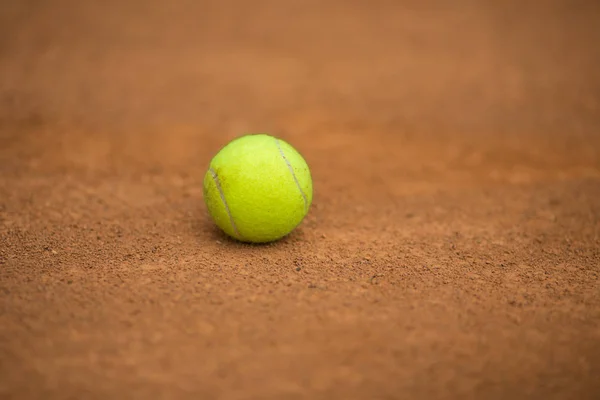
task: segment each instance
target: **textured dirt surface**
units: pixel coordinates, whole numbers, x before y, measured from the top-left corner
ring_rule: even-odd
[[[0,398],[18,399],[597,399],[600,395],[600,101],[600,8],[595,1],[286,1],[19,1],[0,1]],[[201,184],[210,159],[228,140],[247,132],[268,132],[290,141],[310,162],[315,186],[314,205],[301,227],[282,241],[265,246],[242,245],[221,236],[205,213]]]

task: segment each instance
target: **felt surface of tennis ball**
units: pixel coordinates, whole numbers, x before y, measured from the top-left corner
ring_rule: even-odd
[[[233,140],[226,145],[214,156],[204,177],[203,196],[209,213],[218,227],[231,237],[243,242],[262,243],[275,241],[287,235],[297,227],[305,217],[312,203],[313,187],[310,169],[302,155],[287,142],[267,134],[249,134]]]

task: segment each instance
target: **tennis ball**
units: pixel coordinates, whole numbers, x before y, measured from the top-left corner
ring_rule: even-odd
[[[275,241],[287,235],[301,223],[311,206],[313,194],[312,177],[307,163],[298,151],[285,141],[267,134],[258,133],[242,136],[226,144],[213,158],[205,175],[203,185],[203,195],[209,214],[220,229],[233,238],[243,242],[256,243],[263,243]]]

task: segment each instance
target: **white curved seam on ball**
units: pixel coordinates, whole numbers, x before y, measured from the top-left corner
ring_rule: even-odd
[[[294,171],[292,166],[289,161],[286,157],[278,139],[275,139],[276,143],[276,144],[281,155],[291,173],[296,185],[302,196],[304,201],[305,210],[307,210],[308,206],[308,200],[303,190],[302,189],[300,184]]]
[[[242,238],[242,237],[237,228],[235,224],[234,220],[230,211],[221,186],[220,181],[216,172],[211,168],[209,168],[209,170],[211,174],[219,193],[227,214],[230,220],[230,222],[235,233],[238,237]]]

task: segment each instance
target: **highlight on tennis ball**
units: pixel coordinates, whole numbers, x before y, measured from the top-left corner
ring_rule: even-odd
[[[265,243],[279,240],[297,228],[307,214],[311,205],[313,196],[313,185],[310,169],[302,155],[286,141],[264,133],[244,135],[229,142],[213,157],[204,178],[203,187],[203,196],[208,212],[217,226],[229,236],[239,241],[251,243]]]

